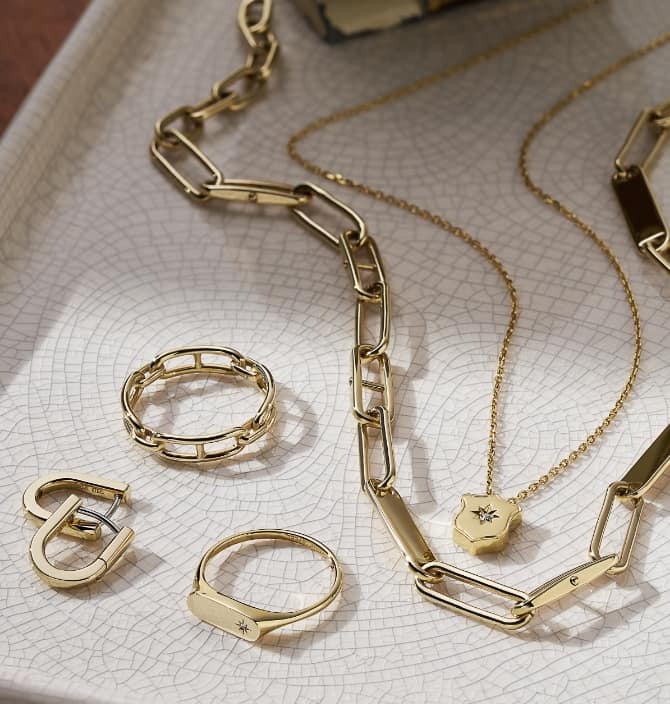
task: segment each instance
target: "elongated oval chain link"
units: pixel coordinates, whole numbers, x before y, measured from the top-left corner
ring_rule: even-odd
[[[425,77],[375,98],[316,120],[303,127],[289,138],[287,149],[291,158],[312,173],[403,210],[434,224],[465,242],[488,261],[504,281],[511,301],[510,315],[499,353],[491,397],[487,458],[486,494],[492,495],[493,490],[500,398],[508,353],[518,317],[518,297],[511,278],[499,260],[479,240],[441,216],[406,199],[320,166],[302,154],[297,146],[303,140],[328,126],[339,123],[389,104],[462,73],[554,28],[597,4],[603,0],[586,0],[554,18],[451,67]],[[541,116],[525,136],[520,154],[520,166],[525,185],[533,194],[554,207],[597,245],[615,270],[624,290],[631,312],[635,343],[632,363],[622,391],[602,422],[573,450],[526,488],[509,499],[511,503],[519,503],[538,491],[564,472],[599,439],[621,409],[631,390],[638,372],[642,345],[639,314],[629,281],[615,255],[595,231],[566,206],[545,192],[531,179],[527,164],[527,156],[531,143],[543,128],[560,112],[586,91],[634,59],[640,57],[636,54],[625,58],[578,88]],[[641,50],[640,55],[653,51],[654,47]]]

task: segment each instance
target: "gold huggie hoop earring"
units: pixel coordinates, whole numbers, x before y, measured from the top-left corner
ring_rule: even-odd
[[[85,585],[97,580],[107,573],[123,554],[134,538],[134,531],[127,527],[118,527],[110,518],[121,502],[128,502],[130,495],[129,484],[101,479],[93,475],[73,472],[65,474],[53,473],[32,483],[25,491],[23,497],[23,508],[28,516],[42,524],[31,541],[29,552],[32,566],[39,577],[52,587],[69,588]],[[46,545],[58,532],[88,540],[100,537],[102,523],[106,525],[116,534],[111,542],[92,562],[84,567],[72,570],[55,567],[46,556]],[[80,498],[72,494],[52,514],[37,502],[44,493],[72,486],[91,495],[110,499],[114,502],[105,514],[83,506]],[[97,520],[89,521],[76,517],[77,512]]]
[[[297,532],[277,529],[278,530],[252,530],[234,535],[221,541],[208,550],[202,558],[197,568],[193,584],[193,590],[188,598],[188,607],[196,617],[229,633],[245,640],[253,642],[270,631],[315,615],[327,607],[336,597],[342,588],[342,571],[335,555],[326,545],[311,537]],[[307,548],[324,557],[334,571],[332,584],[328,593],[316,603],[300,610],[288,612],[276,612],[252,606],[216,591],[207,581],[205,577],[206,568],[211,559],[228,548],[240,543],[257,540],[278,540],[292,542]]]
[[[108,518],[114,513],[120,502],[128,503],[130,499],[130,488],[128,483],[102,478],[90,473],[69,472],[53,472],[35,480],[28,486],[23,495],[23,509],[26,515],[41,525],[51,517],[51,512],[39,504],[39,500],[44,494],[63,489],[74,489],[98,498],[103,498],[114,502],[107,513]],[[98,540],[101,536],[101,523],[76,516],[72,516],[68,523],[63,526],[62,533],[85,540]],[[86,513],[89,509],[80,509],[79,513]]]

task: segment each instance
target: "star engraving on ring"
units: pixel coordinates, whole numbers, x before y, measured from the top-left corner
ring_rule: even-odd
[[[242,633],[247,634],[249,630],[249,627],[244,620],[240,620],[235,624],[239,629]]]
[[[476,515],[479,518],[480,524],[487,523],[492,523],[494,519],[500,518],[496,508],[492,508],[491,504],[487,504],[486,506],[479,506],[477,510],[473,510],[472,513]]]

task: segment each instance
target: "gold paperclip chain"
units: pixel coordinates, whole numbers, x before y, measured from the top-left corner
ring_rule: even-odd
[[[220,111],[243,109],[255,98],[268,76],[279,45],[269,29],[271,0],[243,0],[238,19],[242,33],[251,48],[245,67],[214,87],[212,97],[197,106],[182,106],[157,122],[151,150],[156,162],[186,195],[200,201],[211,197],[287,206],[294,217],[341,254],[350,276],[356,305],[354,346],[352,352],[352,408],[357,424],[361,484],[407,562],[419,592],[427,599],[463,615],[508,630],[524,627],[541,607],[554,602],[603,575],[619,573],[627,568],[639,525],[645,495],[670,466],[670,429],[669,425],[620,481],[609,486],[591,541],[589,561],[571,568],[528,593],[437,560],[400,494],[395,490],[396,468],[393,447],[392,425],[395,413],[391,364],[386,351],[390,340],[390,313],[389,286],[379,250],[361,215],[317,185],[306,183],[293,187],[282,184],[227,179],[185,133],[194,134],[208,117]],[[532,182],[525,167],[528,149],[535,135],[570,102],[615,71],[670,40],[666,34],[648,46],[633,52],[579,87],[545,114],[532,128],[521,150],[521,165],[529,188],[582,229],[618,267],[615,257],[605,244],[576,216]],[[353,181],[347,185],[429,220],[464,240],[489,259],[504,279],[504,268],[486,248],[464,231],[419,206]],[[452,580],[488,591],[512,602],[508,612],[501,614],[478,607],[449,595],[436,585]],[[632,509],[629,526],[620,552],[601,556],[601,545],[610,514],[616,502],[628,503]],[[466,68],[543,32],[600,1],[590,0],[564,14],[461,65]],[[166,155],[172,149],[180,149],[194,157],[210,171],[209,178],[197,184],[188,179]],[[316,220],[306,206],[316,199],[347,221],[347,226],[334,232]],[[613,418],[621,406],[636,373],[639,354],[639,322],[632,293],[628,296],[636,324],[636,357],[627,386],[609,415]],[[372,473],[370,432],[379,435],[381,477]],[[365,317],[376,311],[380,329],[372,339],[367,339]],[[241,77],[248,82],[241,94],[231,88]],[[619,266],[617,270],[628,293],[630,288]],[[181,118],[183,131],[168,125]],[[570,453],[568,464],[587,448]],[[495,424],[491,445],[495,450]],[[310,165],[313,171],[321,172],[318,166]],[[374,100],[365,109],[375,107]]]

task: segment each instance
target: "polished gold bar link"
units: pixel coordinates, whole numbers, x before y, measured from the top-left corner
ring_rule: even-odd
[[[314,184],[308,183],[301,183],[296,186],[294,190],[297,195],[305,196],[318,199],[335,210],[346,215],[353,224],[353,228],[347,228],[358,235],[358,242],[362,245],[368,237],[366,224],[357,212],[322,188]],[[340,246],[340,237],[318,223],[313,217],[309,215],[300,207],[295,207],[291,209],[294,216],[305,226],[325,239],[328,243],[337,248]]]
[[[384,283],[378,286],[378,299],[374,300],[357,297],[355,313],[355,345],[363,347],[362,358],[371,358],[385,353],[390,341],[390,331],[391,319],[389,293],[388,285]],[[379,332],[377,340],[374,344],[364,340],[366,309],[373,305],[379,307]]]
[[[591,541],[589,551],[590,556],[595,560],[601,560],[600,549],[604,533],[616,499],[625,500],[629,499],[628,493],[629,485],[622,480],[609,485],[594,531]],[[621,573],[627,569],[640,521],[641,514],[644,504],[644,498],[629,498],[632,506],[632,512],[621,549],[617,557],[617,561],[607,570],[607,574],[613,575]]]
[[[383,521],[390,535],[404,556],[411,570],[419,575],[425,580],[433,580],[430,572],[425,569],[425,564],[434,562],[435,557],[424,536],[417,526],[407,506],[399,493],[392,487],[386,490],[380,490],[377,480],[369,479],[365,488],[368,495]]]
[[[396,467],[390,417],[387,409],[383,406],[378,406],[371,410],[379,417],[379,428],[384,470],[384,476],[380,479],[372,477],[370,470],[370,443],[368,434],[371,424],[363,423],[358,424],[359,455],[362,485],[365,490],[369,481],[374,479],[376,489],[382,493],[393,486],[396,476]]]
[[[626,485],[625,499],[638,499],[644,496],[670,467],[670,425],[668,425],[659,435],[627,472],[621,480],[622,484]]]
[[[167,134],[173,136],[186,151],[194,156],[211,174],[211,179],[195,185],[174,166],[161,151],[161,144],[156,138],[151,143],[151,154],[155,160],[162,168],[166,174],[172,178],[186,195],[196,200],[207,200],[210,194],[205,186],[220,185],[224,179],[223,174],[213,162],[186,136],[174,128],[167,129]]]
[[[364,241],[360,242],[360,232],[344,231],[340,236],[340,246],[343,252],[345,264],[348,268],[352,278],[352,285],[358,298],[376,302],[380,300],[380,296],[386,283],[386,279],[380,254],[373,238],[368,235]],[[357,261],[357,257],[362,253],[366,254],[370,262]],[[362,271],[367,273],[371,280],[363,282]]]
[[[612,185],[629,228],[631,234],[636,244],[642,251],[655,250],[665,251],[668,246],[668,228],[652,191],[646,174],[640,166],[632,166],[624,173],[615,173],[612,179]]]
[[[522,615],[501,615],[465,602],[435,589],[436,577],[448,578],[465,583],[495,594],[518,603],[522,603],[528,601],[529,595],[524,592],[446,563],[437,561],[433,561],[424,564],[422,569],[429,573],[429,579],[420,574],[415,576],[415,585],[421,595],[430,601],[467,617],[473,618],[490,626],[494,626],[507,630],[516,630],[526,625],[533,616],[533,611]]]
[[[209,197],[238,202],[251,203],[261,205],[277,205],[291,207],[303,205],[309,200],[308,196],[296,194],[293,187],[286,184],[275,182],[256,181],[243,179],[226,179],[222,183],[211,185],[204,184],[203,188],[208,192]]]
[[[381,405],[385,407],[392,423],[395,418],[395,410],[390,362],[389,357],[384,353],[373,357],[365,356],[369,349],[364,345],[357,345],[352,352],[352,409],[354,416],[359,423],[370,423],[380,428],[380,417],[373,407]],[[371,365],[376,363],[379,383],[363,378],[363,368]],[[364,398],[364,389],[380,394],[382,398],[381,404],[366,404]]]
[[[557,601],[602,576],[609,573],[618,560],[617,555],[613,554],[596,560],[592,560],[569,570],[558,576],[549,580],[530,592],[527,599],[514,605],[511,610],[512,616],[523,616],[533,612],[539,608]]]
[[[632,236],[640,251],[648,255],[659,263],[665,270],[670,272],[670,232],[655,198],[649,182],[649,173],[658,155],[670,136],[670,103],[665,103],[655,107],[643,109],[632,127],[615,159],[615,171],[612,177],[612,184]],[[626,159],[645,128],[652,131],[655,136],[654,144],[643,159],[629,165]]]

